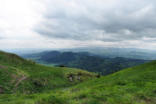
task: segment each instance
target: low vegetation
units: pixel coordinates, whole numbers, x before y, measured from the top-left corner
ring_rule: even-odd
[[[63,88],[67,87],[72,86],[79,83],[96,77],[96,73],[92,73],[78,69],[69,68],[63,67],[50,67],[41,65],[34,62],[30,60],[25,60],[14,54],[4,53],[5,52],[0,52],[0,86],[3,93],[22,93],[26,94],[37,93],[46,91],[51,90],[53,90],[57,88]],[[68,78],[69,74],[73,75],[72,81]],[[78,73],[82,73],[79,80],[77,78]]]
[[[152,61],[152,62],[141,65],[123,70],[110,75],[104,76],[99,77],[98,75],[84,71],[75,69],[71,69],[64,67],[48,67],[36,64],[28,61],[24,61],[19,64],[21,65],[12,66],[14,63],[9,64],[9,61],[3,62],[1,60],[2,59],[1,52],[0,56],[0,93],[2,90],[3,94],[0,94],[0,104],[156,104],[156,61]],[[23,81],[18,84],[19,80],[23,79]],[[72,76],[73,80],[67,79]],[[82,76],[79,80],[78,76]],[[15,89],[15,85],[19,86]]]

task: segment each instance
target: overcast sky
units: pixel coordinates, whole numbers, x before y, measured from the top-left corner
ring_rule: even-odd
[[[83,47],[87,46],[91,47],[96,46],[112,47],[135,48],[139,48],[156,49],[156,0],[0,0],[0,49],[11,48],[62,48]]]

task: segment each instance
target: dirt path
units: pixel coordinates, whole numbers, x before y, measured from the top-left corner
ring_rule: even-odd
[[[15,88],[17,88],[19,84],[23,81],[27,79],[27,77],[23,75],[22,76],[22,77],[18,79],[18,80],[15,85]]]

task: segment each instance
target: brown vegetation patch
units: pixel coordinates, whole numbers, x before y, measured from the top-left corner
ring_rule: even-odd
[[[4,92],[2,85],[1,87],[0,85],[0,94],[3,94]]]
[[[0,69],[4,69],[8,67],[1,65],[0,64]]]

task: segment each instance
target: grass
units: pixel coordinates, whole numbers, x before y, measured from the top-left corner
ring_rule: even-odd
[[[87,72],[81,70],[65,68],[49,67],[36,64],[34,65],[28,65],[17,67],[13,70],[11,66],[7,66],[7,69],[10,74],[6,75],[4,71],[0,76],[4,76],[0,80],[0,85],[6,86],[6,88],[11,89],[11,85],[9,88],[9,83],[7,84],[2,81],[5,79],[10,80],[13,78],[9,77],[13,73],[20,77],[21,73],[30,78],[21,84],[15,93],[8,93],[0,95],[0,104],[156,104],[156,61],[148,63],[134,67],[123,70],[110,75],[104,76],[100,78],[94,78],[95,74]],[[70,82],[65,78],[68,74],[72,73],[76,75],[80,70],[83,74],[83,81],[81,82],[75,80],[74,82]],[[32,86],[32,81],[38,81],[42,85],[44,85],[43,82],[48,86],[39,88]],[[22,90],[27,91],[35,91],[32,93],[23,93]],[[2,73],[1,68],[0,71]]]
[[[25,60],[17,56],[18,55],[8,53],[0,52],[0,86],[2,86],[5,93],[22,93],[26,94],[43,92],[60,88],[64,87],[63,88],[75,85],[79,83],[80,83],[80,81],[75,79],[73,82],[70,82],[68,78],[67,78],[69,74],[77,75],[79,73],[83,73],[81,77],[82,81],[86,81],[87,80],[95,77],[96,75],[96,74],[81,70],[77,69],[62,67],[64,68],[58,67],[50,67],[38,64],[32,61]]]

